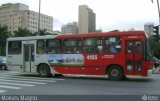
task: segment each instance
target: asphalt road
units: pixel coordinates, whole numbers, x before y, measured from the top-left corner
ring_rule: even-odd
[[[55,77],[47,78],[42,78],[36,75],[23,75],[16,72],[8,71],[0,71],[0,95],[96,95],[94,96],[101,95],[141,95],[139,96],[146,95],[159,95],[160,93],[160,74],[152,74],[151,76],[147,77],[135,77],[131,76],[126,79],[127,80],[119,81],[112,81],[107,79],[107,77],[85,76],[78,76],[68,75],[63,77],[59,77],[53,78]]]

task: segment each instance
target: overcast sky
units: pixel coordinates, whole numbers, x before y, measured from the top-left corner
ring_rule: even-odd
[[[77,21],[78,23],[78,6],[81,5],[85,4],[89,6],[89,8],[93,9],[93,12],[96,13],[96,27],[97,29],[101,29],[104,31],[110,31],[115,29],[122,30],[127,30],[133,28],[142,30],[145,28],[143,28],[145,23],[154,23],[155,25],[159,24],[159,19],[157,5],[157,0],[153,0],[153,4],[150,0],[41,0],[41,13],[48,15],[53,17],[54,22],[53,23],[54,30],[59,30],[61,29],[61,25],[63,25],[70,22]],[[29,9],[38,12],[39,10],[39,0],[0,0],[0,5],[6,3],[22,3],[28,5],[29,5]]]

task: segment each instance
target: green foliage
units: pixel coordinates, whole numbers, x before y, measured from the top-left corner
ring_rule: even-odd
[[[12,36],[8,31],[8,30],[7,26],[4,26],[0,25],[0,55],[3,55],[4,57],[5,53],[6,45],[6,41],[8,37]]]
[[[46,32],[47,30],[46,29],[42,30],[39,31],[39,35],[38,32],[38,31],[34,33],[30,32],[27,28],[18,28],[18,31],[14,31],[14,37],[22,37],[31,36],[35,36],[40,35],[38,36],[48,35],[52,35],[50,33]]]
[[[153,55],[158,58],[160,58],[160,38],[157,38],[157,39],[153,41],[153,47],[152,45],[153,49]]]
[[[46,35],[51,35],[51,33],[45,32],[48,30],[44,29],[42,30],[40,30],[38,34],[38,32],[33,33],[34,36],[39,36],[37,35],[41,36]]]
[[[14,31],[14,37],[20,37],[33,36],[33,34],[26,28],[18,28],[18,31]]]

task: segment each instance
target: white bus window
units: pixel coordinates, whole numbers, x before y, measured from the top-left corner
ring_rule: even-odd
[[[8,54],[21,54],[21,52],[22,46],[21,41],[9,41],[8,44]]]
[[[44,54],[45,50],[45,41],[43,40],[37,40],[37,54]]]

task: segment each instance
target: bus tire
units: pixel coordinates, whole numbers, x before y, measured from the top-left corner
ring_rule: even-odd
[[[126,80],[127,78],[127,76],[123,76],[122,79],[122,80]]]
[[[62,74],[55,74],[54,77],[64,77],[64,75]]]
[[[51,74],[49,66],[45,64],[42,64],[38,66],[38,70],[39,76],[44,77],[49,77]]]
[[[123,72],[120,66],[116,65],[113,65],[109,67],[108,72],[108,76],[110,80],[122,80],[124,76],[123,73]]]

